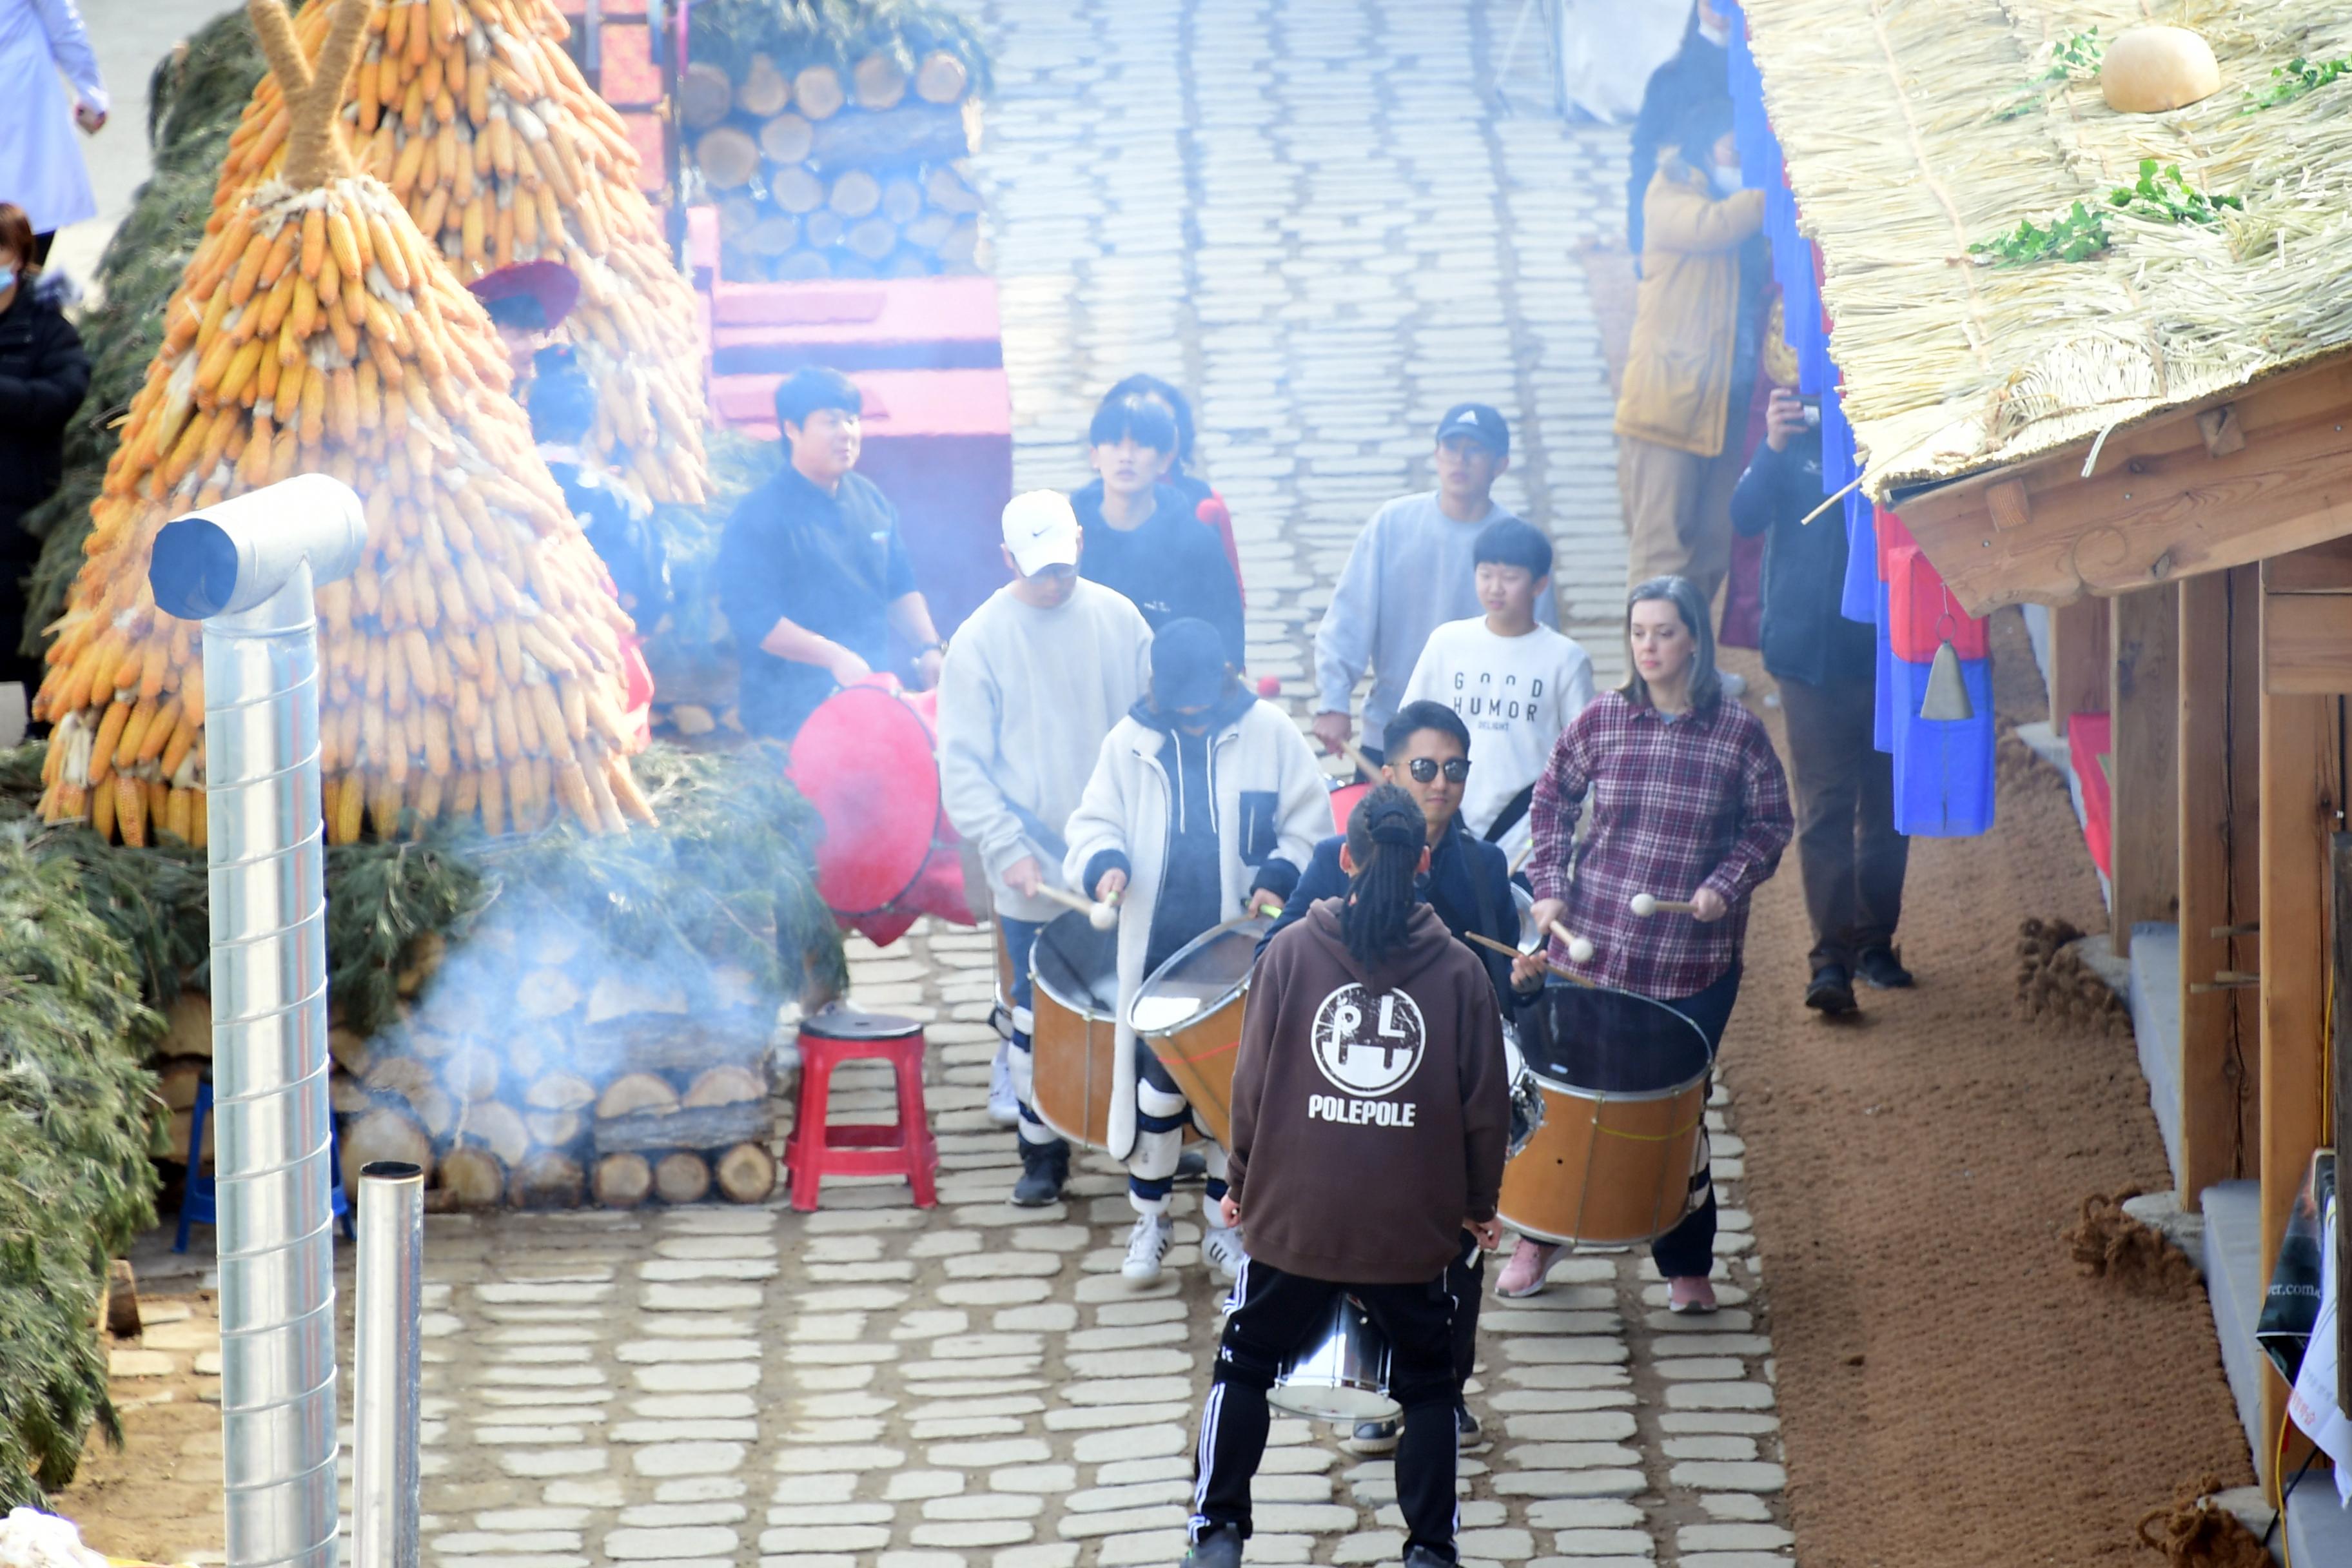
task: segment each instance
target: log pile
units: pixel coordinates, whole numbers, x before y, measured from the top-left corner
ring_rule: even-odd
[[[585,929],[562,917],[540,917],[520,931],[501,922],[478,931],[446,962],[436,945],[419,955],[402,981],[416,992],[397,1024],[367,1040],[339,1027],[331,1037],[334,1107],[343,1119],[341,1158],[348,1180],[369,1160],[399,1159],[423,1164],[449,1207],[632,1205],[651,1197],[681,1204],[716,1194],[739,1204],[763,1201],[776,1185],[767,1047],[774,1009],[745,973],[673,952],[666,963],[622,958]]]
[[[692,162],[719,214],[722,278],[740,281],[968,273],[978,269],[980,198],[969,163],[979,125],[971,68],[948,48],[932,48],[908,67],[899,47],[866,51],[845,68],[820,59],[793,67],[761,50],[732,65],[700,58],[689,65],[681,84],[680,112],[692,142]]]
[[[251,12],[276,75],[299,85],[287,93],[293,127],[281,170],[238,200],[194,255],[92,511],[94,527],[33,710],[57,726],[45,762],[44,819],[83,820],[134,847],[163,836],[203,845],[205,700],[197,626],[159,614],[147,576],[154,535],[171,517],[303,472],[330,472],[364,499],[369,543],[353,576],[320,589],[321,758],[330,838],[348,845],[369,821],[381,837],[439,817],[478,817],[490,833],[540,827],[565,814],[604,832],[651,816],[626,763],[640,743],[625,721],[624,641],[632,630],[599,562],[535,450],[492,325],[380,181],[353,174],[336,105],[372,9],[363,0],[339,0],[313,75],[279,0],[252,0]]]

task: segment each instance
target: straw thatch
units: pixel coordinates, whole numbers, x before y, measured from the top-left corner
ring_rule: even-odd
[[[1820,246],[1845,407],[1877,497],[1900,485],[1994,468],[2097,437],[2107,429],[2217,395],[2352,345],[2352,76],[2279,106],[2249,110],[2279,67],[2352,56],[2352,12],[2291,0],[1745,0],[1750,39],[1806,231]],[[2095,26],[2102,40],[2147,21],[2190,27],[2207,38],[2221,68],[2221,92],[2171,114],[2126,116],[2105,108],[2095,76],[2047,82],[2053,48]],[[1970,260],[1969,247],[2063,212],[2077,201],[2104,211],[2112,248],[2090,260],[1995,267]],[[2244,202],[2211,225],[2169,223],[2107,205],[2148,157],[2179,166],[2189,186]]]

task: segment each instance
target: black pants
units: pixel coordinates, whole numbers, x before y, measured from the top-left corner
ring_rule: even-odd
[[[1485,1268],[1485,1255],[1475,1237],[1465,1230],[1463,1234],[1461,1250],[1445,1273],[1444,1285],[1454,1300],[1453,1362],[1457,1394],[1475,1372],[1475,1345]]]
[[[1708,1276],[1713,1269],[1713,1244],[1717,1231],[1717,1207],[1712,1185],[1711,1167],[1693,1175],[1692,1191],[1704,1194],[1698,1205],[1674,1228],[1652,1243],[1654,1258],[1662,1275],[1669,1279]],[[1736,961],[1721,976],[1699,993],[1666,1003],[1698,1026],[1717,1051],[1740,986],[1741,964]]]
[[[1822,686],[1783,678],[1780,684],[1792,766],[1799,857],[1807,905],[1816,941],[1810,959],[1814,969],[1834,964],[1851,968],[1861,952],[1891,946],[1898,924],[1907,863],[1907,837],[1895,828],[1891,757],[1873,746],[1874,675]]]
[[[1423,1545],[1450,1562],[1454,1559],[1456,1441],[1454,1319],[1456,1306],[1445,1275],[1421,1285],[1346,1285],[1287,1274],[1255,1258],[1244,1266],[1234,1289],[1234,1309],[1226,1323],[1202,1415],[1196,1456],[1197,1481],[1190,1531],[1194,1542],[1213,1528],[1230,1525],[1250,1534],[1250,1486],[1265,1446],[1270,1423],[1266,1394],[1285,1359],[1303,1346],[1327,1321],[1336,1297],[1347,1292],[1359,1298],[1391,1347],[1391,1394],[1402,1407],[1404,1429],[1394,1461],[1398,1497],[1408,1531],[1408,1546]]]

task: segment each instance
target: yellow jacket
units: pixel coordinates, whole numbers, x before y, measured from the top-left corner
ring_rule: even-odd
[[[1643,271],[1625,372],[1615,416],[1615,432],[1705,458],[1720,452],[1727,423],[1739,294],[1739,247],[1763,226],[1764,193],[1750,189],[1717,200],[1704,176],[1667,152],[1645,194]]]

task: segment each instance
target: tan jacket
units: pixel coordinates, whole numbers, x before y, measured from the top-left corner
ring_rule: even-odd
[[[1645,238],[1634,325],[1614,426],[1616,433],[1705,458],[1721,451],[1727,422],[1739,294],[1738,247],[1763,226],[1764,193],[1750,189],[1717,201],[1705,178],[1672,153],[1664,156],[1644,197]]]

